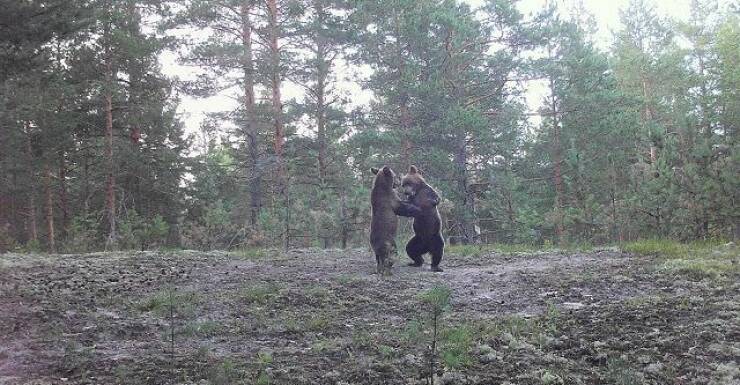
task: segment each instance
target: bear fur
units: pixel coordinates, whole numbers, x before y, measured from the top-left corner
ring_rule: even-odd
[[[430,253],[432,257],[431,270],[437,272],[441,272],[440,264],[443,256],[445,243],[441,233],[441,218],[437,206],[440,202],[440,198],[435,189],[426,182],[417,168],[411,165],[407,174],[403,177],[401,182],[402,192],[406,195],[409,202],[420,208],[421,214],[414,216],[413,229],[415,234],[406,246],[407,255],[412,259],[410,266],[422,266],[424,262],[423,254]]]
[[[421,214],[421,210],[412,204],[400,200],[395,190],[399,181],[394,172],[387,165],[380,170],[372,167],[371,171],[376,175],[374,181],[371,193],[371,209],[372,213],[370,235],[370,244],[376,256],[378,274],[383,275],[390,274],[390,269],[393,263],[393,256],[397,254],[397,249],[395,240],[398,227],[398,219],[396,215],[411,217]]]

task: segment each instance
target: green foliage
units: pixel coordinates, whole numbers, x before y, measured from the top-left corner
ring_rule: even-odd
[[[617,385],[639,385],[644,383],[642,376],[637,370],[630,367],[627,362],[619,358],[610,358],[607,362],[607,371],[606,376],[610,383],[613,383]]]
[[[216,335],[221,329],[221,325],[214,321],[210,320],[205,320],[203,321],[195,321],[187,323],[178,333],[187,337],[208,337]]]
[[[418,296],[425,310],[418,318],[407,325],[404,334],[405,338],[413,343],[428,345],[427,357],[428,369],[426,373],[428,382],[433,384],[440,346],[445,335],[449,337],[443,350],[443,360],[451,367],[459,367],[468,364],[467,352],[469,348],[470,341],[468,329],[451,329],[446,335],[442,330],[441,319],[444,312],[448,310],[450,305],[451,289],[445,286],[435,286]]]
[[[3,226],[5,227],[0,227],[0,255],[14,249],[17,247],[17,242],[12,236],[8,230],[8,226]]]
[[[244,287],[239,290],[239,296],[246,301],[250,303],[260,304],[263,305],[276,298],[280,291],[280,287],[274,283],[262,284],[252,285]]]
[[[688,243],[681,243],[676,241],[663,239],[651,239],[628,243],[621,247],[625,251],[637,254],[659,256],[664,260],[660,268],[667,273],[681,275],[696,280],[707,278],[713,279],[736,276],[740,271],[738,264],[740,257],[740,252],[735,244],[716,241],[699,241]]]
[[[228,385],[236,383],[244,379],[244,374],[231,359],[227,358],[221,362],[211,367],[208,373],[208,378],[209,382],[215,385]]]
[[[232,251],[231,254],[243,259],[250,260],[256,260],[263,259],[271,255],[269,251],[261,248],[249,247],[244,247],[246,248],[241,248],[237,250]]]
[[[68,235],[64,245],[64,249],[69,252],[86,252],[94,250],[97,239],[98,241],[97,227],[93,219],[92,215],[88,216],[80,215],[72,218],[71,224],[68,230]]]
[[[258,352],[257,357],[258,372],[255,384],[258,385],[267,385],[271,384],[271,379],[269,375],[266,370],[273,362],[273,358],[271,353],[267,352]]]
[[[43,249],[40,241],[38,240],[30,240],[24,244],[20,249],[21,252],[28,253],[37,253],[42,251]]]
[[[628,243],[622,246],[623,250],[628,252],[645,255],[658,255],[670,258],[684,258],[692,256],[710,255],[712,249],[722,245],[722,241],[698,241],[690,243],[684,243],[668,239],[646,239]]]
[[[430,314],[434,317],[438,317],[449,308],[451,293],[451,289],[445,286],[434,286],[434,287],[421,294],[420,297],[421,302],[426,306]]]
[[[134,210],[132,210],[126,213],[126,217],[119,221],[119,246],[124,249],[139,249],[142,245],[142,236],[144,231],[145,225],[144,219]]]
[[[163,245],[169,230],[169,226],[164,220],[162,216],[158,214],[148,221],[137,213],[136,210],[130,210],[119,222],[119,246],[124,249],[138,249],[145,250],[149,248]]]
[[[331,322],[329,317],[325,314],[318,314],[309,318],[306,326],[306,330],[315,332],[319,332],[326,331],[329,326],[330,326]]]
[[[642,238],[701,239],[738,237],[738,128],[740,124],[740,23],[733,8],[693,2],[688,20],[667,20],[651,2],[632,1],[621,10],[621,24],[607,53],[597,44],[595,19],[583,9],[569,15],[557,4],[528,16],[506,1],[487,1],[475,9],[463,1],[288,2],[276,27],[281,53],[264,44],[269,15],[265,2],[249,3],[249,11],[220,0],[186,0],[173,7],[167,2],[94,0],[84,4],[48,0],[11,5],[5,10],[8,38],[0,46],[0,124],[4,129],[0,141],[0,195],[2,207],[0,250],[50,248],[45,199],[51,199],[57,249],[81,252],[103,249],[110,229],[105,191],[109,180],[114,183],[117,239],[123,249],[139,249],[186,246],[203,250],[254,247],[347,247],[368,244],[370,167],[388,164],[399,173],[415,163],[444,199],[439,206],[445,238],[460,244],[494,244],[493,248],[451,247],[450,252],[475,257],[489,252],[527,252],[530,246],[607,244]],[[199,69],[197,80],[179,81],[179,89],[196,98],[234,91],[239,102],[228,110],[208,114],[198,131],[185,138],[178,116],[174,82],[163,75],[158,62],[164,51],[186,41],[178,50],[180,62]],[[306,91],[275,109],[270,91],[276,78],[298,83]],[[547,91],[535,107],[523,97],[532,83],[523,79],[544,79]],[[110,95],[114,124],[111,148],[99,130],[107,119],[102,103]],[[345,84],[362,82],[372,101],[352,100],[344,94]],[[337,76],[345,61],[355,68],[370,68],[366,76]],[[166,33],[168,29],[217,31],[209,38]],[[281,153],[274,141],[278,120],[284,127]],[[397,235],[402,244],[411,234],[404,224]],[[250,41],[235,31],[252,31]],[[300,39],[301,45],[285,44],[286,39]],[[541,119],[529,119],[535,108]],[[28,243],[37,237],[42,245]]]
[[[395,350],[391,347],[386,345],[379,345],[378,347],[378,351],[384,359],[388,360],[392,358],[395,354]]]
[[[238,226],[231,221],[231,217],[228,206],[220,199],[205,207],[202,222],[191,222],[184,230],[184,235],[186,246],[205,250],[224,249],[234,244],[234,242],[238,234]]]
[[[405,325],[402,335],[403,339],[410,343],[419,341],[423,335],[424,331],[424,325],[423,320],[419,319],[413,319]]]
[[[162,290],[136,303],[135,305],[138,311],[145,312],[150,312],[161,318],[165,318],[169,317],[171,313],[177,316],[192,316],[195,312],[202,300],[199,294],[195,292],[179,292],[172,290]]]
[[[440,353],[442,361],[446,368],[453,370],[459,370],[471,364],[472,360],[469,353],[472,347],[473,339],[473,333],[471,329],[465,326],[454,328],[449,328],[442,331],[441,336],[441,340]]]

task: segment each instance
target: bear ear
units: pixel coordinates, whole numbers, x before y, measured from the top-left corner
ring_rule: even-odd
[[[373,168],[372,166],[371,171],[373,174],[377,174],[379,171],[379,169],[374,167]]]
[[[388,166],[384,166],[382,170],[383,172],[386,176],[390,176],[392,175],[392,171]]]
[[[421,174],[417,168],[416,166],[412,165],[409,167],[408,174]]]

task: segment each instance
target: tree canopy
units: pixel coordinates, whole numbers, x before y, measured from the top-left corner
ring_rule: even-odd
[[[151,0],[39,0],[7,3],[0,20],[0,250],[19,248],[75,251],[151,247],[231,248],[248,246],[325,247],[364,245],[369,225],[370,166],[389,165],[399,173],[416,164],[442,196],[443,234],[453,243],[500,242],[531,243],[609,243],[648,237],[691,239],[740,237],[738,127],[740,123],[740,21],[737,10],[712,0],[691,2],[691,15],[686,21],[663,18],[649,0],[633,0],[620,13],[621,25],[607,50],[595,43],[595,19],[579,6],[568,12],[553,6],[525,16],[513,1],[485,0],[478,8],[458,0],[273,0],[181,1]],[[227,94],[237,101],[235,109],[209,115],[197,132],[186,132],[177,111],[180,95],[202,97]],[[190,82],[164,76],[159,57],[175,51],[181,64],[197,69],[198,76]],[[345,85],[356,84],[372,97],[369,103],[359,105]],[[535,107],[527,99],[528,89],[539,86],[545,91]]]

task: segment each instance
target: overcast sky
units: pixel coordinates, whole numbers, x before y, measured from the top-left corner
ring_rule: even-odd
[[[619,20],[619,10],[625,8],[630,0],[549,0],[556,3],[563,15],[567,15],[574,5],[580,3],[595,17],[598,29],[595,38],[597,45],[605,50],[610,46],[613,38],[613,32],[618,31],[621,27]],[[185,123],[186,133],[197,132],[206,113],[232,110],[236,104],[231,95],[224,94],[205,99],[195,99],[181,94],[181,103],[178,109]],[[679,20],[687,20],[690,12],[690,0],[654,0],[659,14]],[[182,79],[191,79],[197,73],[195,69],[178,65],[176,61],[176,53],[168,52],[161,56],[161,61],[164,73],[169,76],[176,76]],[[343,90],[351,95],[352,104],[366,104],[372,96],[369,92],[363,90],[355,83],[347,81],[342,84]],[[536,109],[543,96],[544,89],[541,84],[533,83],[528,86],[527,99],[530,109]],[[539,11],[547,4],[548,0],[520,0],[519,5],[520,10],[526,15]],[[301,91],[293,85],[286,84],[283,92],[285,99],[298,96]],[[339,78],[350,77],[358,70],[351,68],[342,68]],[[475,7],[483,3],[483,0],[463,0]]]

